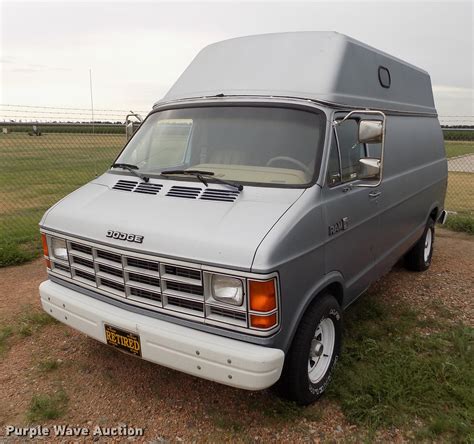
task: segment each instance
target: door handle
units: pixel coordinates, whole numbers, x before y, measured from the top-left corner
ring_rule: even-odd
[[[379,191],[371,191],[373,192],[369,193],[369,198],[373,199],[376,198],[381,195],[381,192]]]

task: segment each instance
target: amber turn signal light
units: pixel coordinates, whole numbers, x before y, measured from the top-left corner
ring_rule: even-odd
[[[41,235],[42,240],[42,244],[44,256],[49,257],[49,253],[47,239],[45,234],[43,232]]]
[[[43,232],[41,235],[42,241],[43,253],[45,257],[45,263],[48,269],[51,269],[51,264],[49,258],[49,252],[47,240],[46,236]]]
[[[257,281],[249,280],[249,289],[250,309],[254,311],[267,312],[275,309],[277,305],[276,299],[275,278],[267,281]]]
[[[251,327],[262,329],[267,329],[272,327],[276,325],[277,323],[277,317],[276,313],[274,313],[270,315],[261,316],[252,314],[250,315],[250,319]]]

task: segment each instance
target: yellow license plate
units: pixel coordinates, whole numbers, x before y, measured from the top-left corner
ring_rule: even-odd
[[[105,335],[107,344],[133,355],[141,357],[141,346],[140,339],[139,335],[126,331],[120,329],[106,324],[104,324],[105,331]]]

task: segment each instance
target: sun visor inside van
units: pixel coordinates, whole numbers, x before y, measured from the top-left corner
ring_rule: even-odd
[[[171,101],[223,94],[233,96],[276,96],[308,99],[353,107],[368,107],[380,110],[436,114],[430,78],[427,72],[342,34],[331,32],[295,32],[259,35],[232,39],[209,45],[200,52],[164,97],[156,105]]]

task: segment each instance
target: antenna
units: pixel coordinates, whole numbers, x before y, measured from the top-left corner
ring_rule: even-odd
[[[92,71],[90,67],[89,69],[90,90],[91,107],[92,127],[92,132],[93,136],[95,135],[94,116],[93,92],[92,85]],[[97,159],[95,155],[94,157],[94,166],[95,174],[96,178],[98,176],[97,169]]]
[[[94,122],[94,109],[93,98],[92,79],[92,71],[90,67],[89,71],[90,89],[91,108],[92,126],[92,131],[93,135],[95,133]]]

